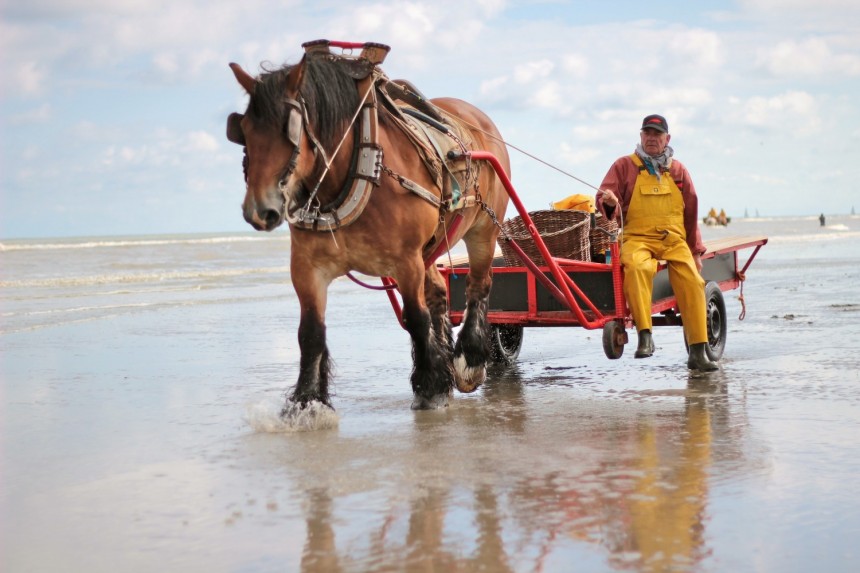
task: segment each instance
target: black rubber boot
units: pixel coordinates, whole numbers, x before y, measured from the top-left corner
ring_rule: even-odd
[[[638,332],[638,346],[633,357],[637,358],[646,358],[652,356],[655,349],[650,330],[642,330]]]
[[[715,371],[719,369],[718,363],[710,361],[706,354],[705,347],[706,343],[697,343],[699,344],[694,344],[689,347],[689,356],[687,365],[689,370],[696,370],[705,372],[710,371]]]

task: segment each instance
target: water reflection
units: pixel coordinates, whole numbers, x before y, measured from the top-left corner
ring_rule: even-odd
[[[641,392],[641,400],[627,399],[601,410],[601,401],[573,400],[535,417],[532,390],[515,373],[485,389],[482,400],[463,401],[444,415],[416,415],[407,460],[392,460],[402,475],[414,477],[400,485],[378,484],[386,503],[365,501],[369,510],[358,524],[354,513],[338,511],[338,502],[325,487],[305,490],[307,534],[301,562],[302,572],[367,570],[384,571],[556,571],[562,563],[587,556],[603,563],[598,569],[662,571],[699,569],[711,551],[706,533],[715,441],[737,441],[740,437],[725,384],[720,378],[690,378],[684,393]],[[390,493],[402,487],[402,497]]]
[[[307,572],[330,572],[335,573],[342,571],[335,545],[335,537],[333,525],[333,501],[327,490],[323,488],[313,488],[307,491],[307,504],[306,527],[307,536],[301,559],[301,570]]]

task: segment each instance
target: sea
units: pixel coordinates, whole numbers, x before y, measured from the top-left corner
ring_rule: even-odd
[[[0,334],[55,327],[69,323],[110,319],[128,314],[157,312],[177,306],[227,304],[232,302],[274,300],[291,296],[289,265],[289,234],[282,230],[270,234],[248,233],[53,238],[45,239],[0,239]],[[737,218],[725,227],[702,226],[704,240],[732,236],[766,236],[770,242],[749,275],[754,281],[759,267],[779,262],[799,269],[799,278],[827,269],[834,271],[855,262],[860,241],[860,216],[829,216],[826,226],[820,226],[818,215],[802,217],[756,218]],[[838,290],[841,282],[836,279],[830,288]],[[848,290],[856,285],[842,284]]]

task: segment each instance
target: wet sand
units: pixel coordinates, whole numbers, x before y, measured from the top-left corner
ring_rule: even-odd
[[[7,571],[306,571],[855,571],[860,561],[860,391],[858,257],[842,256],[812,273],[797,245],[774,243],[758,255],[744,288],[748,317],[740,323],[737,290],[726,293],[730,331],[720,373],[692,375],[687,371],[680,328],[657,327],[655,357],[634,361],[630,346],[619,361],[605,359],[599,332],[568,328],[527,329],[520,359],[512,370],[492,370],[489,382],[474,395],[455,395],[449,408],[439,412],[410,412],[408,337],[396,324],[385,296],[343,282],[334,286],[328,315],[330,346],[336,365],[334,428],[268,433],[264,426],[296,376],[296,307],[286,285],[282,296],[160,307],[2,335],[2,433],[0,569]]]

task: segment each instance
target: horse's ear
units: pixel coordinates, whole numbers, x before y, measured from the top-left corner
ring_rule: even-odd
[[[301,60],[297,65],[293,66],[288,75],[286,89],[287,92],[291,94],[297,94],[302,83],[306,62],[306,56],[303,56]]]
[[[239,83],[249,95],[253,95],[256,87],[256,82],[253,77],[243,70],[239,64],[231,63],[229,65]]]

